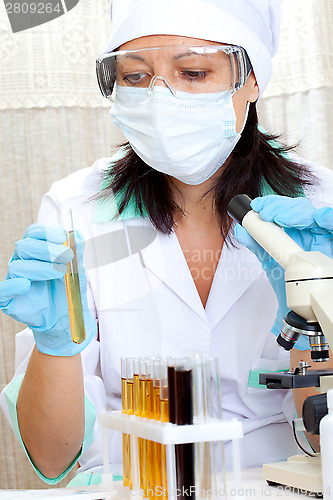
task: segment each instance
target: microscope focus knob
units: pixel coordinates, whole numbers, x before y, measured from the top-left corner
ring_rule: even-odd
[[[319,394],[317,395],[311,396],[305,399],[303,406],[302,414],[304,426],[309,434],[319,434],[319,425],[322,418],[328,413],[327,400],[327,394]]]

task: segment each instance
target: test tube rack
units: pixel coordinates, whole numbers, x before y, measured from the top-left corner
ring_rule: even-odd
[[[241,486],[241,468],[239,440],[244,436],[241,422],[236,419],[225,420],[210,418],[204,422],[187,425],[179,425],[168,422],[162,422],[124,414],[120,411],[102,411],[99,415],[99,423],[102,430],[104,475],[101,483],[112,489],[112,475],[110,473],[109,438],[109,429],[123,433],[137,438],[141,438],[156,442],[166,446],[166,453],[168,496],[168,500],[177,500],[176,489],[175,445],[180,444],[205,442],[232,441],[233,483],[233,487],[237,492]],[[140,490],[139,481],[138,439],[131,439],[131,462],[133,489]]]

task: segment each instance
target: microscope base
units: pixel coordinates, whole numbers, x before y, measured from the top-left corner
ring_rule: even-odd
[[[312,492],[317,496],[322,497],[322,479],[320,454],[317,454],[313,457],[302,455],[290,456],[287,461],[267,464],[263,464],[262,471],[263,477],[269,484],[274,483],[294,488],[303,492]]]

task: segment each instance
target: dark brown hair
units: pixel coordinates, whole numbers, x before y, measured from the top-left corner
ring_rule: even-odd
[[[315,178],[304,165],[296,163],[289,158],[287,153],[292,150],[294,146],[289,147],[276,142],[279,136],[260,131],[258,127],[258,118],[255,104],[251,102],[246,125],[229,161],[215,184],[203,197],[209,192],[213,192],[213,202],[221,221],[221,233],[226,239],[230,226],[231,220],[227,213],[227,207],[230,200],[237,194],[244,193],[253,198],[267,193],[267,187],[276,194],[294,197],[302,194],[302,187],[315,183]],[[108,170],[103,174],[104,188],[98,195],[99,199],[104,200],[111,196],[116,196],[119,202],[119,214],[123,211],[127,204],[134,202],[138,214],[147,215],[156,229],[166,234],[170,233],[176,221],[184,212],[175,202],[172,195],[172,186],[168,177],[148,166],[132,149],[127,142],[124,147],[124,157],[116,162],[111,164]]]

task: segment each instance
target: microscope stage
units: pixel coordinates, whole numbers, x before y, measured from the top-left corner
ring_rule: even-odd
[[[298,373],[290,372],[282,372],[260,373],[259,376],[259,384],[266,385],[270,389],[289,389],[309,387],[320,387],[320,377],[328,376],[329,375],[333,375],[333,370],[308,370],[307,374],[303,375]]]

